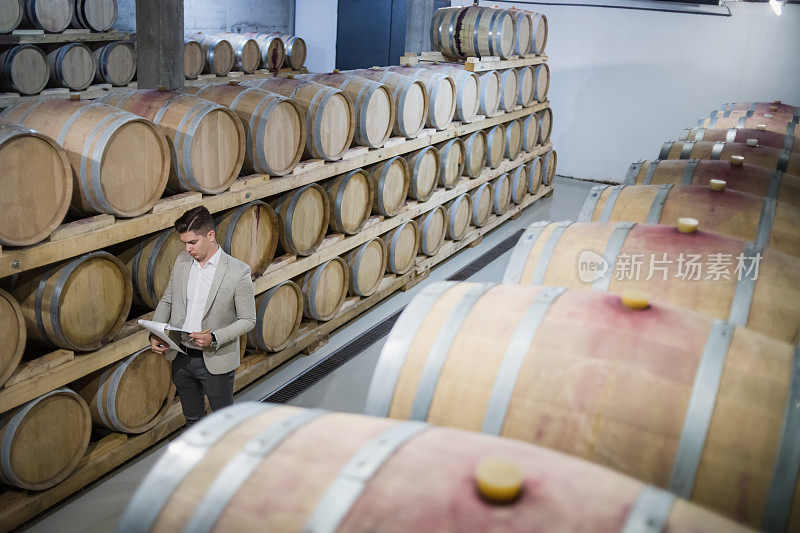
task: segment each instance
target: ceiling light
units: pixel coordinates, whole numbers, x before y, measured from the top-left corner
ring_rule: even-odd
[[[777,15],[781,15],[782,11],[782,7],[786,2],[786,0],[769,0],[769,4],[775,13]]]

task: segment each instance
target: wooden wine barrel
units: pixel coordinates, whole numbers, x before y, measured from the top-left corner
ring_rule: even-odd
[[[50,75],[50,85],[54,87],[64,87],[76,91],[86,89],[94,81],[97,69],[94,57],[90,48],[82,43],[70,43],[55,49],[47,54],[47,62]]]
[[[543,172],[544,172],[541,158],[535,158],[526,164],[528,180],[528,190],[531,194],[535,194],[543,181]]]
[[[311,81],[285,78],[270,78],[247,82],[243,85],[269,90],[292,99],[305,111],[306,123],[306,153],[309,157],[331,161],[339,160],[350,146],[355,135],[355,111],[352,99],[343,91]]]
[[[687,185],[709,185],[711,179],[720,179],[726,181],[726,188],[775,200],[784,203],[800,207],[800,177],[748,163],[702,160],[656,160],[654,161],[640,161],[632,164],[623,183],[627,185],[637,184],[654,185],[673,183]]]
[[[687,216],[697,219],[706,231],[754,242],[759,249],[768,246],[773,249],[800,258],[800,237],[795,229],[800,225],[800,208],[791,205],[725,188],[725,181],[715,180],[710,187],[689,185],[639,185],[601,186],[592,188],[584,203],[577,221],[582,222],[596,221],[609,222],[625,221],[676,226],[680,218]]]
[[[95,79],[96,83],[109,83],[116,86],[122,86],[126,85],[132,81],[136,72],[136,60],[135,55],[131,46],[123,42],[119,41],[109,43],[98,48],[93,53],[97,68]]]
[[[329,202],[326,190],[316,184],[311,184],[288,192],[278,199],[275,207],[275,211],[279,218],[280,230],[280,242],[284,251],[291,254],[306,256],[313,254],[321,244],[326,234],[329,225],[330,215]]]
[[[120,90],[97,100],[112,105],[150,120],[162,128],[170,140],[173,162],[168,185],[171,191],[197,191],[207,194],[217,194],[228,189],[238,176],[242,168],[245,156],[246,136],[240,118],[228,108],[189,94],[158,90]]]
[[[719,107],[718,109],[723,112],[728,110],[737,111],[746,111],[750,110],[759,111],[763,113],[773,113],[778,112],[792,114],[800,112],[800,108],[786,104],[779,100],[776,100],[772,102],[749,102],[727,103]]]
[[[311,74],[296,76],[301,79],[306,79],[340,89],[349,95],[354,103],[356,126],[354,137],[354,141],[360,145],[375,148],[381,148],[391,135],[395,120],[395,105],[392,91],[387,85],[372,80],[346,73],[331,73],[329,74]]]
[[[216,239],[226,253],[235,258],[245,263],[250,267],[253,277],[259,276],[265,271],[272,261],[275,255],[280,233],[277,217],[272,207],[262,201],[254,201],[226,212],[216,221]]]
[[[185,42],[193,41],[198,43],[202,50],[204,56],[203,73],[221,76],[226,76],[234,67],[236,59],[233,47],[229,41],[210,34],[196,33],[185,36]]]
[[[731,117],[717,116],[710,118],[705,117],[701,118],[697,121],[697,127],[704,128],[723,128],[762,129],[766,131],[772,131],[795,137],[800,137],[800,126],[790,117],[783,115],[777,116],[770,113],[756,116],[735,116]]]
[[[205,69],[206,58],[205,53],[201,45],[196,40],[186,39],[184,45],[184,67],[185,77],[188,79],[196,79]]]
[[[464,171],[465,175],[472,178],[477,178],[481,173],[485,167],[487,159],[487,138],[486,133],[482,130],[477,130],[471,134],[462,138],[465,149],[464,160],[465,158]]]
[[[4,91],[17,92],[26,95],[36,94],[40,92],[46,87],[49,80],[49,70],[46,56],[42,50],[35,46],[28,44],[11,47],[0,54],[0,86]]]
[[[530,15],[526,12],[510,9],[509,11],[514,19],[515,25],[514,54],[522,56],[526,55],[530,50],[532,38],[532,21]]]
[[[522,134],[521,138],[522,142],[522,150],[529,152],[533,151],[538,144],[538,129],[537,118],[535,114],[531,114],[520,120],[522,124]]]
[[[534,98],[541,103],[546,101],[549,90],[550,82],[550,70],[547,63],[542,63],[532,67],[534,82],[533,81],[534,94]]]
[[[69,388],[60,388],[43,395],[0,417],[0,482],[27,490],[43,490],[55,486],[71,474],[83,457],[88,447],[91,431],[91,417],[85,401]]]
[[[470,193],[472,204],[472,213],[471,224],[479,228],[485,226],[489,219],[492,213],[493,205],[492,191],[491,184],[487,182],[482,184]]]
[[[376,164],[367,169],[373,182],[374,195],[373,200],[373,212],[387,216],[394,216],[401,210],[406,200],[410,184],[410,174],[409,167],[404,158],[400,155]]]
[[[506,140],[505,135],[505,128],[503,124],[499,124],[486,131],[487,145],[486,156],[485,161],[485,165],[491,168],[497,168],[505,156],[505,144]]]
[[[505,124],[505,147],[504,154],[506,158],[512,160],[516,158],[523,149],[523,136],[524,134],[522,121],[518,120],[513,120]]]
[[[463,142],[460,138],[456,137],[447,141],[438,144],[436,147],[439,153],[441,162],[438,180],[438,184],[446,189],[450,189],[456,186],[459,182],[464,171],[466,160],[465,155],[466,149]]]
[[[73,100],[42,100],[25,102],[6,109],[0,114],[0,118],[20,124],[51,137],[65,150],[72,168],[74,192],[72,196],[72,207],[83,214],[109,213],[119,217],[134,217],[148,212],[163,194],[170,172],[169,146],[163,132],[153,124],[137,116],[102,104]]]
[[[251,402],[238,405],[207,417],[168,448],[138,489],[122,518],[119,530],[135,532],[213,528],[225,531],[244,531],[257,525],[267,531],[412,531],[424,523],[429,530],[577,531],[589,529],[599,533],[645,530],[640,512],[649,505],[664,509],[647,524],[652,531],[743,532],[747,529],[662,491],[607,469],[529,444],[474,433],[416,423]],[[186,448],[196,451],[197,461],[184,461]],[[232,479],[229,473],[235,469],[240,475]],[[171,482],[163,482],[167,472]]]
[[[387,246],[387,272],[402,275],[411,270],[415,264],[415,260],[420,244],[421,237],[419,227],[415,220],[408,220],[383,236],[384,241]]]
[[[528,192],[528,168],[524,165],[520,165],[508,173],[508,176],[510,188],[510,196],[511,202],[516,205],[520,204],[524,199]]]
[[[409,139],[418,137],[426,123],[429,109],[429,96],[424,82],[420,80],[394,72],[377,69],[360,69],[352,71],[352,74],[370,79],[386,85],[392,90],[395,104],[395,121],[393,129],[393,135],[405,137]]]
[[[29,339],[42,346],[55,346],[74,351],[92,351],[108,343],[123,326],[131,306],[132,296],[132,284],[124,264],[120,260],[106,252],[99,251],[87,254],[52,267],[22,273],[17,280],[11,280],[10,292],[20,304],[24,315]]]
[[[510,178],[509,173],[504,173],[491,182],[493,203],[493,212],[497,215],[501,215],[505,213],[511,205],[512,197],[512,185],[509,178]]]
[[[364,169],[356,169],[326,182],[322,185],[326,189],[330,215],[329,226],[331,231],[351,235],[358,233],[364,226],[371,214],[374,194],[374,186],[369,174]]]
[[[498,56],[503,59],[508,59],[515,51],[516,24],[512,12],[486,7],[471,6],[461,8],[439,9],[435,12],[431,24],[430,40],[432,48],[450,57],[463,59],[469,57]]]
[[[357,248],[350,251],[345,258],[349,268],[349,295],[365,297],[369,296],[376,292],[381,283],[386,268],[387,258],[387,250],[385,242],[379,236],[368,241]]]
[[[774,132],[763,129],[743,129],[731,128],[727,129],[705,128],[685,129],[679,140],[686,141],[704,141],[755,144],[788,151],[795,155],[800,154],[800,141],[795,143],[795,137],[782,133]]]
[[[531,12],[532,25],[532,39],[530,49],[531,53],[542,55],[546,46],[548,35],[548,25],[547,18],[544,14]]]
[[[2,3],[2,9],[0,9],[0,34],[10,33],[18,27],[22,23],[25,12],[25,0],[4,0]]]
[[[300,70],[304,66],[307,54],[307,45],[303,39],[295,35],[277,34],[284,44],[285,54],[284,67],[295,70]]]
[[[408,191],[408,196],[419,201],[427,201],[435,191],[439,175],[441,164],[441,159],[439,150],[430,145],[404,156],[410,173],[410,179]]]
[[[470,123],[475,121],[480,107],[480,81],[477,75],[473,72],[453,67],[448,64],[444,65],[425,63],[418,66],[418,68],[432,72],[444,74],[450,76],[454,81],[456,85],[456,105],[455,118],[463,123]]]
[[[551,185],[555,176],[555,174],[557,163],[557,152],[551,149],[540,157],[542,165],[542,183],[545,185]]]
[[[349,266],[342,257],[335,257],[302,275],[298,284],[302,287],[304,298],[304,316],[312,320],[325,321],[332,319],[340,309],[346,299],[349,285]]]
[[[73,181],[72,172],[66,152],[49,137],[15,123],[0,120],[0,167],[4,168],[2,181],[4,192],[0,198],[0,246],[26,246],[40,242],[49,236],[63,220],[69,207],[72,195]]]
[[[366,413],[457,427],[539,444],[605,465],[756,527],[777,516],[799,518],[800,505],[791,497],[797,486],[797,463],[787,468],[785,485],[771,489],[771,479],[780,478],[792,437],[782,435],[782,426],[794,416],[788,408],[797,390],[798,366],[792,346],[685,309],[653,303],[642,309],[628,305],[649,303],[591,291],[483,283],[438,283],[429,285],[408,305],[385,342],[368,394]],[[788,524],[767,529],[783,530]]]
[[[256,325],[247,335],[248,346],[254,349],[270,352],[278,352],[284,349],[294,337],[300,326],[303,314],[303,292],[296,283],[287,280],[271,288],[261,295],[256,296]]]
[[[448,219],[447,211],[444,206],[440,205],[417,218],[416,222],[420,230],[420,239],[419,252],[424,255],[429,256],[435,256],[445,241]]]
[[[800,260],[769,248],[759,251],[755,244],[703,231],[684,233],[672,226],[638,225],[634,223],[579,223],[564,222],[553,224],[542,223],[530,226],[519,242],[506,271],[504,282],[516,282],[527,285],[532,284],[558,285],[618,293],[626,289],[636,289],[649,292],[653,299],[699,311],[711,316],[727,320],[786,342],[796,342],[800,320],[800,311],[795,304],[800,294]],[[603,250],[609,267],[603,276],[591,283],[583,283],[577,270],[578,256],[585,250]],[[637,279],[632,257],[635,253],[646,263],[645,270],[654,265],[654,274],[649,280],[646,271]],[[699,255],[701,279],[695,279],[698,270],[682,266],[679,257],[688,258],[688,254]],[[651,253],[660,261],[666,253],[668,264],[650,263]],[[629,258],[632,270],[624,264]]]
[[[243,168],[246,173],[266,173],[278,176],[290,173],[301,159],[305,148],[306,138],[305,112],[296,102],[283,96],[265,90],[242,86],[235,83],[209,85],[198,87],[186,87],[183,91],[217,103],[232,110],[240,119],[246,135],[246,148]]]
[[[740,110],[728,109],[726,110],[714,110],[707,116],[712,120],[718,118],[725,121],[732,119],[746,119],[754,117],[768,119],[772,120],[776,119],[796,123],[800,122],[800,112],[782,109],[770,110],[762,109],[756,109]]]
[[[546,144],[550,139],[552,131],[552,123],[553,117],[551,108],[548,107],[536,114],[539,127],[538,136],[540,144]]]
[[[125,265],[132,281],[133,291],[133,301],[139,306],[155,309],[168,286],[173,266],[178,256],[185,248],[177,232],[170,228],[153,236],[147,237],[120,253],[118,257]]]
[[[234,53],[234,65],[233,70],[241,71],[247,74],[253,73],[261,64],[262,58],[260,46],[256,40],[244,35],[233,33],[222,33],[215,36],[227,40],[232,46]]]
[[[530,107],[536,103],[535,92],[535,83],[534,72],[531,66],[525,66],[517,69],[518,85],[518,89],[517,104],[526,107]]]
[[[731,161],[733,156],[740,156],[750,163],[800,176],[800,154],[793,154],[789,151],[748,143],[708,142],[671,141],[664,143],[658,159],[702,159]]]
[[[171,377],[171,365],[163,356],[145,348],[111,366],[93,373],[79,380],[75,385],[76,392],[88,403],[93,425],[117,432],[139,434],[149,430],[161,420],[172,405],[175,392]]]
[[[447,232],[447,237],[455,241],[459,241],[465,237],[469,229],[472,216],[472,197],[468,194],[462,194],[451,201],[446,205],[448,217]]]
[[[21,361],[25,348],[27,338],[26,327],[22,311],[16,300],[8,293],[0,289],[0,336],[3,340],[0,350],[0,387],[9,379]]]
[[[507,112],[511,112],[518,104],[518,99],[519,81],[517,71],[512,68],[497,71],[500,80],[499,91],[499,108]]]
[[[94,32],[104,32],[110,30],[117,20],[118,11],[117,0],[75,0],[74,12],[71,22],[72,28],[84,28],[92,30]]]
[[[387,70],[411,77],[424,82],[429,98],[429,110],[426,123],[427,127],[443,130],[449,126],[455,115],[456,111],[458,90],[455,79],[449,74],[427,70],[428,69],[406,66],[390,66],[385,68]]]
[[[75,0],[51,0],[47,1],[35,0],[24,0],[25,4],[25,11],[22,25],[26,27],[30,27],[50,33],[61,33],[70,26],[74,14]]]
[[[492,70],[478,73],[480,92],[479,105],[479,110],[481,114],[487,117],[493,116],[497,114],[500,106],[501,91],[500,82],[500,76],[497,71]]]
[[[261,64],[263,68],[273,71],[277,70],[283,66],[286,58],[286,51],[284,43],[278,35],[272,34],[250,33],[246,33],[243,35],[255,39],[259,46],[261,55]]]

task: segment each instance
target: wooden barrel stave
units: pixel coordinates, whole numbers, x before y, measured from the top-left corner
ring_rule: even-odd
[[[531,194],[535,194],[542,183],[544,170],[543,169],[541,158],[535,158],[526,164],[528,180],[528,190]]]
[[[630,184],[656,185],[660,184],[709,185],[711,179],[720,179],[726,181],[726,188],[749,194],[773,199],[794,206],[800,206],[800,177],[784,173],[748,163],[736,164],[732,162],[704,160],[658,160],[654,161],[642,161],[632,164],[623,183]]]
[[[246,148],[243,166],[244,171],[250,173],[265,173],[278,176],[290,173],[299,162],[305,149],[306,135],[305,111],[290,98],[264,90],[230,83],[195,87],[186,87],[183,91],[214,102],[231,109],[240,119],[246,135]]]
[[[25,0],[8,0],[3,3],[3,7],[0,11],[0,34],[5,34],[13,32],[23,21],[25,13]]]
[[[456,87],[456,105],[455,118],[463,123],[470,123],[476,121],[480,106],[480,80],[476,73],[453,67],[451,64],[440,64],[422,63],[418,65],[419,70],[424,70],[433,73],[440,73],[449,76],[454,80]],[[422,77],[430,77],[424,74],[418,75]]]
[[[537,118],[537,122],[539,126],[538,137],[540,144],[546,144],[550,139],[552,131],[552,123],[553,117],[551,108],[548,107],[536,114]]]
[[[466,149],[463,141],[459,137],[452,138],[454,139],[440,143],[435,146],[439,153],[441,163],[438,178],[438,184],[446,189],[450,189],[454,187],[458,184],[465,169],[466,161],[465,157]]]
[[[394,72],[377,69],[358,69],[350,72],[354,75],[361,76],[386,85],[392,90],[395,106],[395,121],[392,134],[410,139],[418,137],[426,123],[429,112],[429,96],[424,82],[415,78]]]
[[[511,9],[508,10],[511,14],[515,21],[514,53],[518,55],[523,56],[529,53],[532,40],[532,19],[528,13],[521,11]]]
[[[10,48],[0,53],[0,88],[6,91],[17,92],[26,95],[36,94],[42,91],[48,84],[50,76],[47,57],[41,49],[33,45],[25,44]]]
[[[796,229],[800,224],[800,208],[732,190],[716,191],[708,187],[663,184],[659,185],[626,185],[614,187],[595,187],[585,202],[578,221],[599,221],[618,222],[622,221],[677,226],[679,218],[689,216],[699,221],[706,231],[754,242],[760,248],[766,246],[795,257],[800,257],[800,238],[796,234]]]
[[[331,231],[351,235],[358,233],[365,225],[371,214],[374,195],[374,185],[370,176],[364,169],[357,169],[337,177],[323,184],[326,191],[330,215],[329,226]]]
[[[196,79],[205,69],[206,57],[201,45],[196,40],[186,39],[184,45],[184,71],[186,79]]]
[[[277,70],[284,66],[286,59],[286,50],[284,42],[279,36],[272,34],[247,33],[246,35],[255,39],[260,48],[261,54],[261,63],[263,68],[273,71]]]
[[[522,149],[529,153],[534,150],[538,144],[538,128],[535,114],[531,114],[523,119],[520,119],[522,124]]]
[[[72,207],[81,214],[92,215],[104,212],[125,218],[138,216],[149,211],[162,195],[166,187],[170,169],[169,145],[162,131],[153,124],[134,115],[103,104],[69,100],[41,100],[25,102],[6,109],[0,114],[0,118],[18,123],[52,137],[66,152],[73,170],[73,184]]]
[[[73,183],[72,171],[66,152],[48,136],[14,123],[0,120],[0,164],[4,170],[3,182],[6,190],[0,200],[0,246],[26,246],[38,243],[47,238],[63,220],[69,208],[72,195]],[[31,176],[37,177],[32,181]]]
[[[86,89],[94,81],[97,70],[95,59],[90,48],[83,43],[71,43],[56,48],[46,55],[50,77],[49,85],[53,87],[64,87],[74,91],[80,91]]]
[[[754,143],[758,145],[771,147],[777,149],[787,150],[794,154],[800,153],[800,142],[795,143],[795,137],[782,133],[759,129],[715,128],[695,128],[685,129],[679,140],[686,141],[699,141],[745,143]]]
[[[408,197],[421,201],[427,201],[435,192],[440,173],[441,159],[439,150],[432,146],[426,146],[421,149],[404,156],[410,173],[410,178],[408,192]]]
[[[225,39],[210,34],[198,33],[186,35],[184,42],[191,41],[197,42],[201,47],[204,56],[203,73],[210,74],[214,74],[218,76],[226,76],[234,67],[236,58],[234,49],[230,42]]]
[[[109,83],[116,86],[122,86],[126,85],[132,81],[136,73],[136,59],[132,48],[126,43],[120,41],[106,44],[96,49],[93,53],[97,69],[95,77],[95,81],[99,83]]]
[[[98,100],[153,121],[163,130],[169,139],[173,162],[168,187],[172,192],[197,191],[207,194],[216,194],[226,191],[237,178],[244,164],[246,141],[246,134],[238,115],[226,107],[192,95],[160,90],[121,90],[103,97]]]
[[[271,34],[279,37],[284,44],[285,56],[283,67],[294,70],[299,70],[303,68],[307,54],[307,46],[304,40],[298,36],[276,33]]]
[[[542,55],[546,46],[549,31],[548,30],[548,26],[547,17],[541,13],[530,12],[532,31],[532,37],[530,51],[538,55]]]
[[[505,173],[491,181],[493,203],[492,206],[493,213],[497,215],[501,215],[505,213],[511,205],[512,197],[512,186],[509,173]]]
[[[448,220],[448,215],[444,206],[440,205],[417,218],[416,222],[420,230],[420,240],[419,253],[428,256],[432,256],[436,255],[444,242],[446,236]]]
[[[718,107],[718,111],[725,111],[729,110],[736,111],[747,111],[752,110],[764,113],[776,113],[776,112],[792,114],[800,112],[800,107],[792,106],[784,103],[780,100],[776,100],[772,102],[749,102],[727,103]]]
[[[247,344],[251,348],[268,352],[278,352],[286,348],[295,336],[300,326],[303,315],[304,299],[302,290],[295,282],[287,280],[271,288],[264,293],[256,297],[256,325],[247,335]]]
[[[332,319],[341,308],[347,296],[349,285],[349,268],[345,260],[340,257],[334,257],[298,278],[298,284],[302,287],[304,298],[304,316],[312,320],[325,321]]]
[[[0,417],[0,482],[28,490],[45,490],[58,484],[74,471],[83,457],[88,446],[91,432],[91,420],[89,410],[84,400],[69,388],[60,388],[43,395]]]
[[[310,184],[300,188],[286,193],[277,200],[274,209],[279,218],[280,230],[280,242],[283,250],[288,253],[303,256],[307,256],[313,254],[321,244],[327,232],[330,218],[329,202],[327,192],[320,185]]]
[[[456,241],[462,240],[466,235],[469,229],[472,217],[472,197],[465,193],[455,198],[446,205],[447,213],[448,217],[446,234],[449,239]]]
[[[518,105],[518,98],[519,82],[517,70],[511,68],[498,71],[500,80],[499,89],[499,108],[507,112],[511,112]]]
[[[663,144],[659,159],[703,159],[729,161],[735,156],[743,157],[744,161],[769,168],[775,169],[795,175],[800,175],[800,154],[792,154],[791,151],[758,145],[753,146],[743,143],[715,142],[702,141],[698,142],[680,141],[674,141]]]
[[[117,0],[75,0],[74,12],[71,21],[72,28],[84,28],[92,30],[94,32],[104,32],[110,30],[117,20],[118,11]]]
[[[419,248],[421,236],[419,228],[415,220],[409,220],[382,236],[383,239],[387,246],[387,273],[401,275],[409,272],[414,265],[417,252]]]
[[[771,113],[760,113],[756,115],[747,114],[740,116],[725,116],[719,115],[712,117],[707,117],[700,118],[697,122],[697,127],[704,128],[727,128],[764,129],[764,130],[776,132],[795,137],[800,137],[800,127],[795,119],[800,120],[800,115],[775,115]]]
[[[524,132],[522,121],[518,120],[513,120],[505,124],[505,148],[504,152],[505,158],[512,160],[516,158],[522,150],[524,142],[523,138]]]
[[[537,101],[535,97],[535,81],[533,68],[529,66],[525,66],[517,69],[518,85],[518,89],[517,104],[526,107],[533,106]]]
[[[133,293],[133,301],[136,305],[152,309],[156,308],[168,285],[171,276],[172,268],[178,256],[185,248],[177,232],[171,228],[154,235],[143,239],[119,253],[118,258],[124,263],[132,281]]]
[[[437,130],[444,130],[450,125],[455,115],[458,102],[458,89],[455,79],[450,74],[431,71],[426,69],[407,66],[388,66],[387,70],[411,77],[420,80],[425,84],[429,97],[429,110],[426,125]]]
[[[312,81],[284,78],[269,78],[264,80],[254,80],[243,84],[277,93],[292,99],[304,109],[306,120],[306,156],[331,161],[339,160],[352,143],[355,132],[355,110],[353,101],[345,92]]]
[[[493,201],[491,184],[487,182],[474,189],[470,194],[472,202],[472,211],[471,224],[479,228],[485,226],[488,222],[493,210]]]
[[[51,0],[47,2],[43,2],[39,0],[24,0],[25,4],[25,10],[21,25],[25,27],[30,27],[50,33],[61,33],[70,26],[74,12],[74,0]]]
[[[542,103],[546,101],[549,90],[550,82],[550,69],[548,63],[542,63],[532,67],[533,77],[533,97],[537,102]]]
[[[487,158],[487,138],[486,133],[482,130],[478,130],[467,136],[461,137],[465,147],[464,168],[465,175],[471,178],[478,178],[485,167]]]
[[[768,493],[778,459],[792,375],[797,379],[796,352],[792,346],[739,327],[680,308],[653,303],[644,309],[626,307],[620,297],[586,290],[479,283],[439,284],[431,286],[408,306],[385,343],[368,395],[366,414],[424,421],[532,442],[605,465],[674,492],[752,526],[759,526],[767,499],[783,498],[783,510],[792,512],[796,524],[800,507],[779,490]],[[715,357],[723,379],[705,381],[703,370]],[[710,395],[707,419],[692,408],[704,394]],[[431,346],[446,330],[449,343]],[[401,328],[414,315],[418,329]],[[798,483],[790,471],[789,497]],[[720,336],[727,342],[713,343]]]
[[[584,288],[588,286],[616,294],[628,289],[647,291],[656,300],[698,311],[710,316],[731,321],[785,342],[796,342],[800,323],[800,312],[793,303],[800,294],[800,259],[769,249],[760,251],[752,244],[736,239],[703,231],[683,233],[674,227],[628,223],[579,223],[564,222],[530,226],[526,244],[534,247],[516,251],[517,258],[511,261],[504,277],[505,282],[531,283]],[[578,256],[582,250],[605,250],[613,235],[613,248],[608,256],[618,249],[617,257],[629,258],[636,254],[648,261],[653,253],[660,261],[666,254],[669,264],[659,263],[653,276],[648,280],[646,273],[636,280],[635,269],[615,276],[609,259],[612,277],[606,276],[595,285],[582,282],[577,272]],[[699,255],[703,261],[715,263],[715,258],[722,257],[722,262],[716,261],[718,271],[727,271],[728,279],[721,275],[711,275],[701,266],[703,279],[696,279],[696,269],[689,271],[683,266],[679,277],[679,257],[688,258],[688,254]],[[550,254],[541,252],[552,234],[554,247]],[[539,256],[543,256],[541,267],[534,271]],[[753,279],[756,259],[758,263],[757,279]],[[731,263],[727,268],[724,259],[729,256]],[[741,259],[742,268],[735,271]]]
[[[373,202],[373,212],[380,215],[395,216],[402,208],[407,197],[410,186],[410,173],[408,164],[402,156],[397,156],[376,164],[367,169],[373,182],[374,197]]]
[[[510,198],[514,205],[518,205],[522,202],[529,191],[528,188],[528,168],[524,165],[520,165],[508,173],[510,188]]]
[[[551,149],[540,157],[542,168],[542,183],[547,186],[551,185],[556,174],[557,158],[557,152]]]
[[[234,33],[221,33],[216,36],[229,42],[233,48],[234,54],[234,70],[240,71],[246,74],[251,74],[260,67],[262,59],[261,49],[257,41],[250,37]]]
[[[485,162],[485,166],[493,169],[498,167],[505,155],[505,144],[506,140],[505,135],[505,127],[503,124],[499,124],[486,131],[487,146]]]
[[[156,425],[166,414],[175,395],[175,389],[171,379],[170,363],[160,354],[155,353],[146,348],[135,353],[120,362],[81,378],[75,385],[76,392],[84,399],[89,407],[93,425],[117,432],[136,434],[144,433]]]
[[[354,296],[368,297],[376,292],[380,285],[386,268],[387,260],[387,249],[386,244],[380,237],[376,237],[349,252],[345,258],[349,268],[349,282],[348,295]]]
[[[26,346],[27,330],[23,314],[21,308],[14,297],[0,289],[0,337],[4,341],[0,350],[0,387],[11,377],[21,360]]]
[[[216,237],[218,242],[227,254],[247,264],[251,268],[252,277],[260,276],[268,268],[274,257],[279,239],[280,232],[277,217],[272,207],[263,201],[254,201],[226,212],[218,217],[216,224]]]

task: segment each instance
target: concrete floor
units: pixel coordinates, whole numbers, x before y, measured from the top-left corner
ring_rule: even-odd
[[[465,249],[435,268],[427,280],[408,292],[397,292],[333,334],[326,346],[309,356],[295,358],[261,380],[256,382],[236,395],[235,402],[256,401],[271,393],[311,366],[348,343],[354,338],[405,306],[426,284],[443,280],[488,251],[515,232],[539,220],[557,221],[575,218],[589,190],[595,183],[556,177],[554,196],[536,203],[525,211],[519,219],[508,222],[487,235],[479,246]],[[159,457],[163,448],[170,441],[164,441],[92,484],[27,526],[23,531],[72,533],[113,531],[120,517],[139,484]],[[383,344],[383,338],[350,361],[292,400],[291,405],[322,408],[335,411],[362,412],[373,371]],[[512,251],[508,251],[471,277],[469,281],[500,281]]]

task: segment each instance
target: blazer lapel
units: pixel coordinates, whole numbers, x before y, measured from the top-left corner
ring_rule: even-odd
[[[209,312],[215,297],[219,289],[228,266],[228,256],[223,250],[220,256],[220,260],[217,266],[213,280],[209,291],[203,316],[204,318]]]
[[[179,313],[181,323],[185,320],[188,301],[188,287],[189,275],[192,264],[191,258],[189,261],[184,261],[176,267],[177,272],[175,272],[176,276],[178,290],[178,294],[173,295],[173,306],[178,302],[180,302]]]

